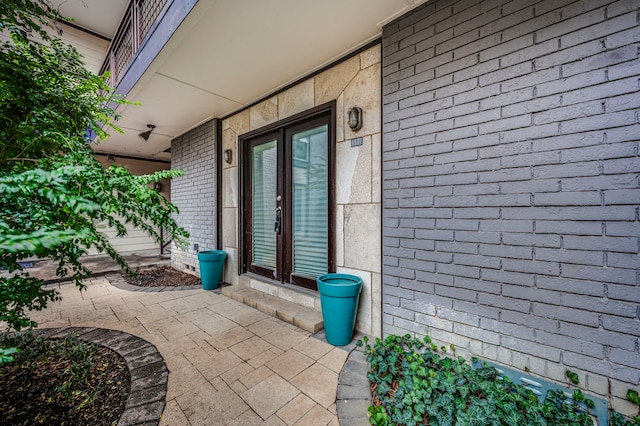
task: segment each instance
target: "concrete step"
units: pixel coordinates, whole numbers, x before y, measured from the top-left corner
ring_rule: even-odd
[[[222,287],[222,294],[233,299],[256,309],[266,314],[280,319],[312,333],[316,333],[324,328],[322,316],[322,313],[314,310],[263,292],[255,289],[233,285],[231,286]]]

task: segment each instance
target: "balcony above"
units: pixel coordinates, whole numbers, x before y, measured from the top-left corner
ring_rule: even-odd
[[[170,143],[173,138],[209,119],[232,113],[317,70],[379,37],[383,25],[426,0],[131,0],[122,5],[120,20],[114,32],[104,68],[111,70],[118,91],[132,101],[140,102],[141,106],[120,106],[117,112],[123,117],[116,123],[125,134],[115,134],[95,147],[95,151],[144,158],[168,160]],[[74,11],[84,12],[107,2],[96,0],[62,0],[62,13],[75,18]],[[146,130],[149,123],[156,126],[148,141],[142,142],[137,135]],[[83,21],[76,17],[77,24],[93,30],[91,19]],[[104,18],[96,11],[95,25]]]
[[[122,19],[107,52],[105,60],[101,68],[100,73],[102,74],[106,72],[110,72],[110,84],[115,87],[120,81],[125,74],[131,61],[134,56],[142,46],[142,43],[146,36],[151,36],[151,28],[163,17],[160,15],[166,12],[165,6],[167,5],[168,0],[131,0],[127,6]]]

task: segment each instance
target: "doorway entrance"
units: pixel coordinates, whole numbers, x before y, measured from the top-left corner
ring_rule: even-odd
[[[242,272],[252,272],[283,283],[288,283],[317,290],[316,277],[334,270],[333,259],[333,213],[334,116],[333,103],[241,137],[242,163]]]

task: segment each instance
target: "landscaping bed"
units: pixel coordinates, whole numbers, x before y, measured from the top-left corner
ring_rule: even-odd
[[[368,409],[370,423],[374,425],[396,425],[415,426],[419,425],[494,426],[510,425],[515,426],[535,425],[542,426],[594,426],[594,421],[589,412],[594,404],[578,389],[574,389],[570,398],[560,390],[549,390],[544,401],[540,401],[529,389],[500,375],[495,368],[487,366],[475,369],[462,357],[455,357],[455,346],[437,346],[428,336],[422,340],[413,338],[409,335],[401,336],[391,335],[383,340],[377,338],[375,344],[370,345],[367,338],[357,343],[363,350],[371,369],[367,375],[371,384],[373,403]],[[609,426],[640,426],[640,418],[626,419],[617,412],[611,412]],[[637,391],[630,389],[626,395],[629,400],[636,403],[640,402]],[[565,377],[574,385],[580,383],[576,374],[568,370]]]
[[[141,268],[136,271],[136,275],[132,276],[122,273],[123,277],[129,284],[144,287],[157,287],[166,286],[170,287],[191,286],[197,286],[201,285],[200,278],[177,270],[169,266],[152,266],[154,267]]]
[[[62,339],[47,339],[40,337],[33,337],[29,333],[16,337],[1,336],[0,347],[17,347],[19,352],[12,354],[14,361],[0,363],[0,417],[3,425],[83,425],[106,426],[116,424],[124,411],[130,388],[130,374],[125,361],[119,354],[107,348],[91,343],[72,338]]]

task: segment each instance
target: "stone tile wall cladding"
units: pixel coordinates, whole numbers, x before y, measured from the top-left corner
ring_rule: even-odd
[[[337,272],[360,276],[363,280],[363,291],[361,295],[356,328],[366,333],[381,336],[381,207],[380,198],[381,116],[380,45],[369,49],[250,108],[232,116],[222,122],[223,150],[230,149],[234,152],[232,164],[223,163],[223,249],[227,252],[228,260],[225,276],[225,282],[249,286],[287,298],[297,303],[320,309],[317,299],[305,298],[304,294],[285,293],[277,289],[264,287],[259,280],[237,275],[238,240],[237,231],[239,199],[237,154],[238,150],[238,136],[336,99],[336,197],[337,201],[336,220],[336,258]],[[346,110],[356,105],[363,109],[363,128],[354,134],[346,123]],[[363,137],[363,146],[351,147],[350,140],[356,137]]]
[[[172,141],[172,169],[181,169],[185,172],[183,176],[172,179],[171,192],[171,200],[179,209],[180,213],[176,217],[179,224],[190,233],[189,246],[183,250],[172,244],[171,264],[175,269],[199,275],[199,268],[197,254],[193,245],[197,242],[200,251],[216,249],[216,180],[215,147],[216,121],[212,120],[203,124]]]
[[[579,373],[582,386],[590,392],[611,398],[614,407],[628,413],[634,408],[623,400],[627,389],[640,385],[640,324],[639,187],[640,48],[639,3],[635,1],[574,0],[508,1],[431,1],[384,27],[383,34],[383,333],[429,335],[441,342],[454,343],[460,354],[478,356],[562,382],[566,368]]]

